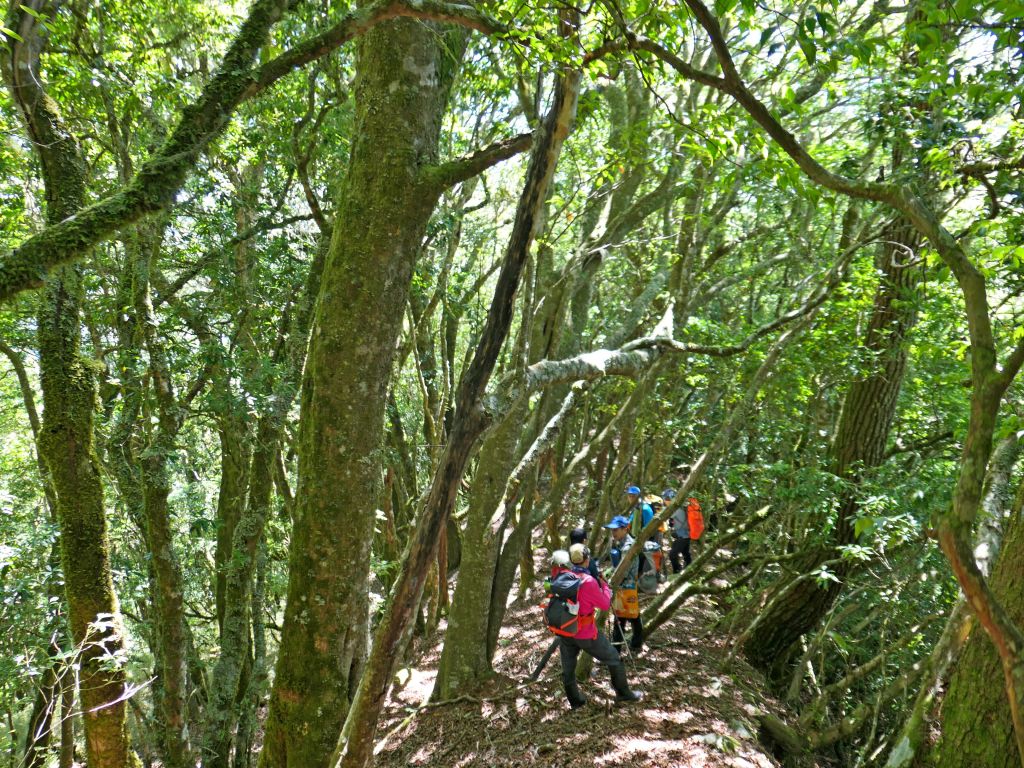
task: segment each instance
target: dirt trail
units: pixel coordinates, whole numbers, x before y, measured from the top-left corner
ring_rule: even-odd
[[[595,675],[580,687],[591,702],[578,712],[569,710],[560,686],[558,654],[554,655],[540,680],[532,686],[516,688],[530,673],[553,638],[540,623],[540,594],[536,589],[525,602],[511,605],[499,642],[494,683],[476,697],[415,711],[429,696],[434,680],[438,648],[431,649],[413,670],[402,670],[399,679],[406,684],[394,691],[379,732],[389,736],[378,754],[377,765],[398,768],[410,765],[467,768],[474,766],[636,766],[674,768],[766,768],[780,765],[758,741],[755,708],[781,713],[780,704],[766,697],[755,682],[757,678],[742,662],[733,662],[728,674],[721,670],[726,653],[723,640],[704,635],[717,616],[712,604],[695,598],[654,636],[644,654],[626,662],[631,685],[645,694],[641,704],[612,706],[607,671],[595,665]]]

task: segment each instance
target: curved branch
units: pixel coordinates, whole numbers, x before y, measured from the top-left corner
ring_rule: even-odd
[[[522,153],[532,146],[533,134],[521,134],[514,137],[497,142],[470,155],[437,165],[424,168],[421,172],[422,181],[437,194],[479,174],[498,163]]]
[[[145,216],[169,207],[206,146],[225,129],[236,108],[244,101],[255,96],[295,69],[327,54],[381,22],[401,16],[450,22],[489,32],[497,32],[503,28],[470,6],[426,0],[378,0],[348,13],[340,22],[260,67],[254,65],[272,27],[281,19],[290,6],[289,0],[256,0],[217,72],[194,103],[183,109],[177,127],[159,150],[143,164],[133,179],[122,189],[40,231],[0,259],[0,301],[41,285],[49,271],[80,258],[92,247],[110,237],[115,232]]]

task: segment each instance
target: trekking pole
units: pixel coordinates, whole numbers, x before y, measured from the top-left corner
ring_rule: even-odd
[[[538,665],[527,681],[529,682],[535,682],[539,677],[548,663],[559,643],[558,638],[555,638],[551,643],[549,647],[541,659]]]

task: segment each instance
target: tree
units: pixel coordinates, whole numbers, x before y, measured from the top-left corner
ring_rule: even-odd
[[[79,696],[88,713],[85,724],[88,759],[93,765],[115,768],[138,765],[127,730],[124,697],[126,687],[122,656],[124,631],[111,576],[102,483],[94,443],[95,378],[88,362],[80,356],[80,326],[81,276],[70,266],[51,279],[40,307],[39,324],[40,376],[44,408],[39,441],[41,455],[52,479],[61,534],[61,552],[72,637],[82,657]],[[19,30],[20,39],[4,60],[4,78],[19,108],[43,169],[49,223],[55,223],[75,214],[84,203],[85,167],[77,144],[43,86],[39,57],[45,41],[40,22],[42,3],[17,9],[8,24]]]
[[[423,168],[436,167],[438,134],[448,95],[466,41],[462,31],[438,31],[412,21],[392,21],[360,38],[357,51],[356,123],[358,131],[336,206],[344,218],[334,224],[334,235],[326,259],[303,384],[297,501],[291,544],[288,599],[261,766],[327,766],[363,670],[368,645],[368,581],[370,546],[380,483],[375,457],[381,449],[383,419],[394,351],[412,274],[424,229],[441,189],[424,176]],[[398,113],[410,116],[406,121],[395,121]]]

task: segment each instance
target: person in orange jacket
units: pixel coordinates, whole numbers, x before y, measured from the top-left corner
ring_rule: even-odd
[[[673,573],[678,573],[692,562],[691,547],[692,541],[700,538],[703,532],[703,518],[698,500],[692,497],[686,499],[680,499],[669,522],[673,532],[673,541],[670,553],[670,557]],[[679,558],[682,554],[684,565],[680,567]],[[665,494],[671,493],[675,497],[675,491],[665,490]]]

